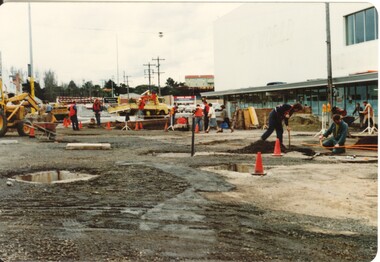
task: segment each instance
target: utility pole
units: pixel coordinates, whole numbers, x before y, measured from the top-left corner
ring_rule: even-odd
[[[112,96],[111,96],[113,99],[114,95],[114,90],[113,81],[114,77],[112,75],[111,82],[111,92]]]
[[[333,90],[332,75],[332,71],[331,52],[331,45],[330,26],[330,18],[329,3],[325,3],[326,11],[326,34],[327,54],[327,77],[328,97],[328,103],[330,103],[331,109],[333,106]]]
[[[127,88],[128,101],[130,97],[129,92],[129,83],[128,78],[132,76],[128,76],[125,74],[125,70],[124,72],[124,84],[126,84]]]
[[[160,80],[160,74],[164,73],[165,72],[160,72],[160,60],[164,61],[166,59],[164,59],[157,57],[157,59],[152,58],[152,60],[156,60],[157,61],[157,65],[158,73],[157,71],[158,80],[158,84],[159,96],[161,96]]]
[[[144,64],[144,66],[148,66],[148,72],[149,84],[148,86],[150,92],[151,90],[151,71],[150,67],[153,66],[157,66],[154,64],[147,63],[149,64]]]

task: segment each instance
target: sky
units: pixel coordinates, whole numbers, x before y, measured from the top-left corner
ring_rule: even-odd
[[[158,85],[157,68],[157,58],[160,58],[160,86],[164,86],[167,78],[171,77],[178,82],[185,82],[185,75],[207,75],[214,74],[213,38],[213,22],[241,5],[237,3],[146,3],[43,3],[31,3],[32,48],[34,77],[43,85],[42,77],[48,69],[54,72],[59,85],[73,80],[78,86],[88,81],[101,86],[110,79],[117,83],[128,83],[131,87],[149,83],[147,64],[154,64],[150,67],[155,71],[151,78],[151,84]],[[5,84],[9,81],[11,67],[27,72],[27,65],[31,62],[30,53],[28,3],[17,3],[7,2],[0,7],[0,47],[2,67],[2,77]],[[164,37],[158,36],[161,31]]]

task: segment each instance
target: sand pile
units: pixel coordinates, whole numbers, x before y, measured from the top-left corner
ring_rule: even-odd
[[[295,131],[316,131],[320,129],[321,129],[321,123],[319,120],[318,116],[312,115],[293,115],[289,120],[289,126]]]

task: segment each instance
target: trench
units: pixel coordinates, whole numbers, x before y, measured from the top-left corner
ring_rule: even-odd
[[[22,182],[35,183],[51,184],[60,183],[69,183],[77,181],[86,181],[97,177],[99,176],[90,174],[84,173],[73,172],[66,170],[50,170],[46,171],[42,171],[24,174],[16,175],[14,176],[13,180]]]

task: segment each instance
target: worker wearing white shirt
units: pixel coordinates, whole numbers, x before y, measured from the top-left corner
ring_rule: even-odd
[[[206,131],[204,132],[208,133],[210,129],[210,128],[214,128],[217,129],[217,125],[215,109],[212,107],[212,103],[209,103],[209,108],[208,115],[209,121],[209,125]]]

